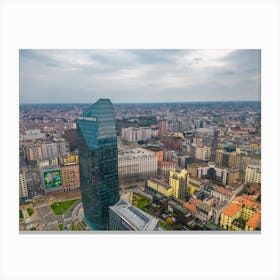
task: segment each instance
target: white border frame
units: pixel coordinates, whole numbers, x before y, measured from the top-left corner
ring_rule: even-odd
[[[78,1],[1,1],[1,181],[0,207],[1,221],[1,264],[1,279],[171,279],[279,279],[279,184],[278,180],[279,168],[279,21],[279,2],[266,0],[254,1],[178,1],[126,2],[106,1],[102,2]],[[175,235],[20,235],[18,231],[18,168],[17,164],[18,152],[18,52],[20,48],[184,48],[229,48],[233,49],[248,48],[262,48],[262,179],[262,233],[258,235]]]

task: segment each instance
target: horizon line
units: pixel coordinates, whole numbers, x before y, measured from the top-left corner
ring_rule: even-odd
[[[112,102],[113,101],[109,98],[110,99],[113,104],[174,104],[183,103],[181,104],[188,103],[221,103],[240,102],[261,102],[261,100],[234,100],[216,101],[169,101],[163,102],[165,101],[155,102],[149,102],[151,101],[143,102]],[[52,104],[51,105],[57,104],[58,105],[67,104],[71,105],[72,104],[92,104],[92,102],[47,102],[40,103],[40,102],[29,103],[27,102],[21,102],[23,103],[19,103],[19,105],[41,105],[45,104],[48,105]],[[104,98],[100,98],[96,100],[99,101],[97,100],[102,99]]]

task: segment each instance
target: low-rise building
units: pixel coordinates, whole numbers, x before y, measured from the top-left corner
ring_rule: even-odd
[[[200,179],[202,178],[209,179],[215,183],[222,185],[232,184],[234,182],[239,178],[239,173],[237,169],[229,169],[224,167],[218,166],[213,162],[207,162],[209,163],[204,163],[199,165],[195,164],[189,166],[188,170],[191,175],[195,178],[199,178]]]
[[[159,220],[152,216],[137,208],[124,200],[120,199],[114,206],[109,206],[109,230],[118,231],[155,231],[159,230]]]
[[[211,207],[204,203],[201,203],[196,206],[196,215],[200,220],[205,221],[209,221],[212,216],[212,211],[213,213],[212,207]]]
[[[249,196],[244,195],[236,197],[222,212],[220,222],[220,227],[225,230],[254,230],[258,227],[260,227],[261,211],[261,207],[260,202],[256,201],[256,200]],[[260,213],[256,215],[256,213]]]
[[[169,197],[173,195],[173,191],[172,187],[169,186],[167,182],[155,178],[151,178],[147,181],[146,185],[146,189],[151,192],[154,193],[159,193],[167,197]]]
[[[187,193],[192,196],[194,193],[200,190],[201,190],[201,188],[202,182],[200,180],[196,180],[192,178],[189,178],[189,181],[187,187]]]
[[[41,168],[41,178],[44,188],[45,192],[52,192],[61,191],[63,190],[63,186],[61,172],[61,168],[58,166],[51,166],[47,167]]]
[[[257,230],[261,228],[261,213],[259,212],[255,212],[257,213],[254,213],[252,217],[247,221],[245,229],[247,231],[252,231]]]
[[[74,163],[78,163],[79,161],[79,159],[78,152],[74,151],[74,152],[62,154],[60,158],[60,160],[61,164]]]

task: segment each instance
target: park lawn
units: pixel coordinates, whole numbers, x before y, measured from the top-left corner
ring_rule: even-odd
[[[78,201],[81,199],[72,199],[74,200],[65,201],[52,204],[51,207],[53,211],[56,215],[61,215],[69,210],[70,207]]]
[[[27,208],[28,215],[31,216],[32,216],[32,215],[34,212],[32,208]]]
[[[64,225],[63,224],[59,224],[58,226],[60,231],[63,231],[64,227]]]
[[[22,210],[19,210],[19,214],[20,220],[23,220],[24,219],[23,215]]]

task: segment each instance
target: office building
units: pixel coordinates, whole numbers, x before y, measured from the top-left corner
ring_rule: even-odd
[[[152,133],[152,132],[151,128],[147,127],[141,127],[137,128],[133,127],[130,127],[126,128],[122,128],[122,139],[133,142],[144,141],[148,139],[151,139]]]
[[[68,141],[69,145],[69,147],[70,151],[74,151],[77,147],[77,130],[73,128],[66,130],[64,132],[63,138]]]
[[[30,144],[25,146],[25,153],[26,157],[29,162],[32,161],[37,161],[43,159],[43,156],[41,146],[40,144]]]
[[[175,121],[171,122],[170,122],[169,126],[169,130],[173,132],[178,132],[182,131],[182,122],[178,120]]]
[[[245,181],[248,183],[261,183],[261,166],[259,165],[255,165],[251,164],[247,166],[245,176]]]
[[[118,158],[118,169],[120,178],[125,178],[138,177],[145,178],[153,176],[156,176],[157,172],[158,166],[157,154],[146,149],[140,148],[136,148],[134,149],[119,151]]]
[[[181,152],[182,150],[182,144],[183,142],[181,138],[174,136],[165,136],[160,138],[162,139],[160,140],[163,145],[164,149],[169,150],[173,150],[177,152]]]
[[[41,146],[42,151],[43,159],[50,158],[54,157],[54,156],[58,155],[58,153],[57,144],[53,142],[48,142],[41,144]]]
[[[215,165],[215,163],[211,162],[207,162],[209,163],[204,163],[199,165],[195,164],[189,166],[188,171],[189,169],[189,175],[190,173],[193,177],[201,179],[201,178],[210,179],[211,181],[220,185],[224,185],[231,184],[239,178],[239,171],[236,169],[232,168],[230,169],[223,167]]]
[[[216,153],[218,145],[218,139],[219,133],[220,131],[216,129],[215,128],[214,133],[213,140],[211,149],[211,153],[210,160],[213,162],[217,161],[216,160]]]
[[[113,105],[109,99],[100,99],[81,115],[77,120],[77,126],[79,158],[80,178],[80,186],[85,218],[93,229],[102,230],[107,230],[109,226],[109,207],[115,205],[119,199],[118,161],[118,154],[116,130],[114,115],[114,109]]]
[[[231,167],[240,169],[241,162],[242,156],[236,152],[234,151],[228,152],[224,150],[221,149],[216,151],[216,162],[217,164],[222,166],[231,168]]]
[[[79,168],[79,164],[74,162],[72,163],[66,163],[62,164],[61,169],[62,183],[63,189],[64,191],[68,191],[72,190],[79,189],[80,185],[80,179]]]
[[[191,165],[193,161],[193,158],[190,156],[182,156],[180,157],[179,157],[178,161],[178,165],[180,168],[187,169],[189,165]]]
[[[196,146],[195,149],[195,158],[199,160],[208,161],[210,160],[211,152],[211,147],[205,146]]]
[[[57,154],[60,155],[66,153],[67,153],[71,150],[69,150],[69,145],[68,141],[64,140],[66,139],[60,138],[54,138],[54,143],[56,143],[57,149]]]
[[[151,152],[155,153],[157,156],[157,160],[159,165],[162,161],[163,163],[163,150],[160,146],[152,145],[148,145],[142,148],[146,149]]]
[[[170,171],[169,178],[169,186],[172,188],[173,192],[173,196],[174,198],[185,199],[185,198],[187,194],[187,187],[189,179],[189,177],[186,169],[184,169],[180,170]]]
[[[45,138],[45,134],[40,132],[42,131],[39,129],[34,129],[32,130],[26,130],[25,133],[20,135],[20,140],[24,142],[33,141],[40,140],[38,139],[43,139]]]
[[[156,218],[148,214],[137,208],[125,201],[121,199],[116,205],[109,207],[109,230],[120,231],[155,231],[159,230],[159,220]]]
[[[160,120],[159,123],[159,136],[166,136],[168,134],[169,126],[169,122],[166,120]]]
[[[145,186],[146,190],[154,194],[160,194],[166,196],[164,197],[169,197],[173,195],[173,190],[171,186],[169,186],[168,182],[164,181],[166,180],[162,180],[155,178],[151,178],[146,182]]]
[[[22,201],[28,198],[28,190],[26,180],[25,174],[23,169],[20,169],[19,176],[19,197],[21,201]]]

